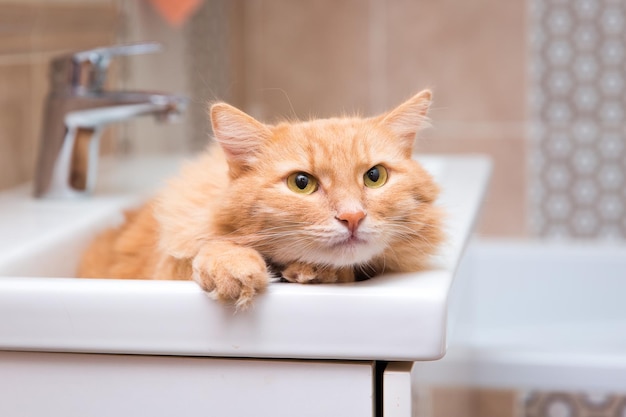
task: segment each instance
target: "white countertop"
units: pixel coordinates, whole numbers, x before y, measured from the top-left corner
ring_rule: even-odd
[[[122,208],[138,204],[166,177],[176,170],[181,158],[161,157],[109,161],[102,166],[96,195],[89,199],[74,201],[35,200],[30,197],[30,187],[26,186],[0,193],[0,349],[19,350],[213,356],[220,357],[295,358],[367,360],[430,360],[440,358],[445,352],[450,294],[456,269],[478,213],[490,172],[490,162],[481,156],[419,156],[419,160],[432,172],[442,189],[440,203],[448,214],[446,228],[449,238],[432,270],[415,273],[386,275],[358,283],[321,285],[273,284],[255,300],[254,307],[235,314],[234,309],[211,299],[192,281],[90,280],[71,278],[81,251],[96,231],[120,221]]]

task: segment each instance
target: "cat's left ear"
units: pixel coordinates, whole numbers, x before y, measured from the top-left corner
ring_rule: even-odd
[[[252,117],[236,108],[225,103],[216,103],[211,106],[210,110],[210,114],[213,132],[216,140],[223,149],[231,168],[242,168],[252,163],[256,160],[256,156],[263,143],[271,137],[272,133],[268,126],[258,121]]]
[[[431,90],[423,90],[391,111],[379,117],[381,124],[390,129],[392,133],[402,141],[411,152],[416,133],[430,124],[427,115],[430,107],[432,95]]]

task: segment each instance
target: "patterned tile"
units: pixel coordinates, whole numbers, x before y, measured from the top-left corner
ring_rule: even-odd
[[[622,239],[626,236],[626,93],[626,2],[617,0],[532,0],[530,34],[531,56],[530,73],[531,77],[530,98],[533,144],[535,148],[531,152],[531,221],[535,234],[550,238],[589,238]]]
[[[521,415],[524,417],[619,417],[626,416],[626,396],[600,393],[577,393],[534,391],[526,394],[523,402]]]

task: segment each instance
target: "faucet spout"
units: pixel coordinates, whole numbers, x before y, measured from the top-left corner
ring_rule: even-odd
[[[69,109],[64,118],[66,126],[96,127],[116,122],[128,120],[138,116],[147,115],[153,115],[159,121],[165,120],[167,121],[174,120],[185,111],[188,101],[187,97],[149,92],[143,92],[116,91],[112,92],[105,92],[94,95],[75,98],[76,104],[75,109]]]
[[[127,120],[144,115],[152,115],[159,121],[174,121],[185,111],[188,101],[186,97],[153,92],[127,91],[106,91],[102,89],[103,79],[111,55],[151,51],[155,50],[154,44],[135,45],[101,48],[61,57],[53,61],[51,77],[52,89],[46,100],[39,158],[35,178],[34,193],[36,197],[76,197],[90,194],[95,186],[99,148],[99,140],[103,129],[108,124]],[[86,73],[90,76],[80,78],[85,73],[84,68],[92,68],[95,62],[97,71]]]

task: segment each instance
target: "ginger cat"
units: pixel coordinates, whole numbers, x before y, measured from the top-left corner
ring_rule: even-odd
[[[432,93],[424,90],[391,111],[373,118],[336,118],[267,125],[225,103],[213,104],[210,114],[216,143],[194,161],[189,162],[158,196],[137,210],[127,213],[124,224],[97,237],[85,253],[79,268],[79,276],[139,279],[193,279],[204,289],[222,300],[232,301],[245,308],[276,274],[289,282],[308,283],[347,282],[385,272],[421,270],[442,240],[440,209],[434,205],[439,190],[430,175],[411,157],[415,135],[426,123]]]

